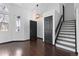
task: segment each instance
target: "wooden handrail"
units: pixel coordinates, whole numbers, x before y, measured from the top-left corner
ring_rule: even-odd
[[[56,28],[55,33],[57,33],[57,31],[60,25],[61,21],[63,17],[63,15],[61,15],[60,19]]]
[[[63,8],[63,14],[61,16],[57,26],[55,32],[55,34],[57,34],[55,39],[55,43],[56,45],[57,38],[59,34],[62,24],[64,20],[64,5],[62,6]]]
[[[63,15],[62,15],[59,22],[55,32],[57,33],[54,34],[57,34],[55,39],[55,43],[56,45],[57,38],[59,34],[62,24],[64,20],[61,19],[63,19]],[[57,31],[58,32],[56,32],[56,31]]]
[[[63,8],[63,13],[60,18],[60,19],[56,28],[55,33],[57,33],[57,31],[61,22],[62,19],[62,17],[64,22],[64,5],[62,6]]]

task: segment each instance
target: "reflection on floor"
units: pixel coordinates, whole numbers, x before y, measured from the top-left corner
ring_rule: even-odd
[[[77,55],[75,53],[64,50],[49,44],[45,43],[40,39],[37,39],[37,41],[30,41],[16,42],[9,42],[11,43],[0,44],[0,56],[72,56]]]

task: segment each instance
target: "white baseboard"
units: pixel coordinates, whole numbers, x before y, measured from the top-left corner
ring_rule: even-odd
[[[31,39],[12,39],[12,40],[0,41],[0,43],[4,43],[14,41],[20,41],[29,40]]]

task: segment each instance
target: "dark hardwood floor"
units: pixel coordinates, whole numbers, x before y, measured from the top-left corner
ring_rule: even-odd
[[[0,56],[76,56],[76,54],[72,52],[64,50],[65,49],[61,49],[52,45],[45,43],[40,39],[37,39],[37,41],[30,41],[16,42],[11,42],[3,44],[0,44]]]

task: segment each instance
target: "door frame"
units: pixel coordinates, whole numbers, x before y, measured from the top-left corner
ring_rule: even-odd
[[[35,41],[37,38],[37,22],[33,20],[30,20],[30,41],[31,39],[31,21],[34,22],[36,22],[36,37]]]
[[[54,31],[53,30],[54,30],[53,26],[54,28],[53,21],[53,15],[48,15],[44,17],[43,24],[43,42],[45,42],[45,37],[44,39],[45,34],[44,31],[45,33],[44,29],[44,25],[45,17],[49,17],[52,16],[52,40],[52,44],[54,44],[54,39],[53,34],[54,36]]]

